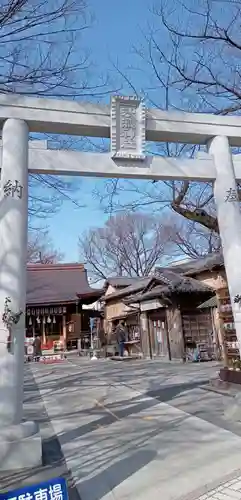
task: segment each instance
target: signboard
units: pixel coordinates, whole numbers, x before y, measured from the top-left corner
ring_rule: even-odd
[[[24,343],[25,347],[28,347],[29,345],[33,345],[34,339],[34,337],[25,337]]]
[[[68,494],[66,480],[63,478],[55,478],[42,483],[36,484],[38,485],[25,486],[21,488],[4,493],[0,493],[0,500],[68,500]]]
[[[27,348],[27,354],[28,356],[32,356],[34,353],[34,349],[33,345],[28,345]]]
[[[161,303],[161,301],[157,299],[153,299],[155,300],[150,300],[144,301],[141,303],[140,304],[140,308],[141,312],[147,311],[154,310],[165,307],[165,305]]]
[[[92,317],[91,316],[89,321],[90,325],[90,330],[92,334],[95,327],[96,323],[96,318]]]
[[[37,317],[46,315],[59,315],[66,314],[67,310],[68,309],[64,306],[65,307],[60,306],[62,307],[57,306],[59,307],[48,307],[34,308],[36,307],[31,308],[27,308],[27,316],[37,316]]]
[[[39,358],[40,363],[49,364],[61,362],[65,359],[63,355],[64,354],[48,354],[50,355],[42,356],[41,355],[40,360]]]
[[[146,121],[145,110],[145,106],[141,99],[134,97],[127,97],[113,96],[111,103],[111,150],[114,158],[133,160],[145,160],[145,128]]]

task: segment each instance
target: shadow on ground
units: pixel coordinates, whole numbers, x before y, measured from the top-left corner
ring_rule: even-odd
[[[138,415],[141,411],[152,408],[162,402],[170,401],[182,392],[193,389],[200,386],[200,383],[195,382],[174,386],[170,386],[166,389],[164,388],[158,391],[149,391],[144,395],[140,395],[133,398],[105,404],[104,410],[107,412],[103,415],[103,407],[98,405],[98,403],[91,408],[89,408],[75,412],[65,412],[62,417],[59,414],[59,410],[51,414],[51,419],[59,418],[58,420],[78,417],[82,415],[100,415],[100,418],[78,427],[72,429],[61,434],[61,446],[75,439],[95,431],[99,427],[108,426],[120,420],[132,415]]]
[[[106,468],[102,471],[87,479],[81,482],[81,497],[90,499],[99,500],[109,493],[114,488],[122,483],[127,479],[149,463],[155,458],[156,454],[153,450],[141,450],[136,452],[135,452],[130,456],[122,459]]]
[[[29,420],[34,420],[39,423],[44,436],[49,436],[43,438],[42,447],[43,465],[29,470],[22,470],[12,473],[8,473],[0,472],[0,492],[8,491],[28,485],[34,484],[45,481],[54,477],[65,477],[68,484],[69,500],[80,500],[79,496],[72,477],[70,471],[68,471],[66,465],[58,438],[54,434],[48,415],[45,408],[36,383],[29,368],[26,366],[25,377],[25,396],[26,394],[25,403],[27,402],[29,396],[31,403],[31,407],[25,411],[25,418]]]
[[[157,377],[140,366],[135,366],[133,378],[133,368],[123,371],[123,368],[114,369],[114,377],[108,376],[110,372],[106,367],[93,369],[86,376],[86,367],[80,372],[66,374],[59,368],[48,371],[43,368],[36,373],[42,390],[51,406],[51,420],[59,423],[59,439],[62,447],[68,450],[68,458],[74,465],[73,469],[81,485],[81,493],[85,499],[85,491],[90,499],[90,489],[94,499],[99,500],[112,489],[119,485],[150,462],[156,459],[156,452],[148,448],[148,442],[154,438],[158,443],[160,432],[162,449],[158,451],[158,461],[162,462],[170,451],[175,449],[176,443],[180,442],[188,454],[191,448],[196,446],[195,437],[191,440],[180,432],[180,427],[189,417],[188,409],[173,420],[146,422],[142,422],[144,416],[139,416],[140,411],[153,409],[162,402],[178,407],[176,402],[183,393],[198,390],[209,380],[204,376],[204,371],[200,371],[200,379],[191,367],[191,371],[195,374],[194,380],[181,383],[172,383],[171,378],[178,379],[178,373],[173,369],[156,371]],[[67,476],[71,488],[71,480],[64,462],[60,447],[52,431],[44,440],[45,470],[63,470]],[[85,408],[83,404],[71,411],[71,401],[81,401],[81,395],[96,388],[97,379],[101,388],[111,387],[111,396],[101,405],[101,399],[94,404]],[[29,381],[26,387],[26,399],[32,419],[36,398],[36,391]],[[120,385],[135,396],[115,401],[115,385]],[[37,419],[43,426],[50,425],[48,416],[45,411],[40,411]],[[135,383],[139,384],[145,379],[145,386],[139,396],[135,390]],[[129,428],[125,429],[124,436],[121,422],[127,417],[131,417],[128,422]],[[72,484],[71,500],[77,494]],[[180,370],[185,377],[186,369],[180,365]],[[158,385],[158,377],[162,383]]]

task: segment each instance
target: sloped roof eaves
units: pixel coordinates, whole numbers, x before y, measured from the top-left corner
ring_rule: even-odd
[[[105,283],[104,288],[105,289],[110,285],[114,287],[115,288],[123,287],[127,287],[133,284],[138,281],[138,278],[124,277],[120,277],[116,276],[118,277],[111,277],[107,279]]]
[[[157,273],[156,273],[155,277],[161,281],[163,286],[166,285],[173,285],[180,282],[183,278],[183,275],[168,268],[159,268]]]
[[[219,268],[224,266],[223,256],[222,255],[218,255],[218,256],[209,257],[201,262],[198,263],[189,270],[184,273],[185,275],[189,275],[189,276],[193,275],[198,274],[205,271],[211,271],[215,269],[215,268]]]
[[[94,289],[92,291],[87,293],[81,294],[77,293],[77,297],[80,301],[82,300],[86,302],[88,301],[89,302],[94,301],[92,302],[99,300],[102,294],[102,290]]]
[[[89,286],[87,278],[86,271],[82,265],[60,265],[62,264],[54,266],[35,265],[27,266],[27,294],[26,301],[27,305],[35,305],[61,303],[72,303],[78,301],[78,294],[81,296],[85,296],[96,291]]]
[[[218,267],[224,266],[223,256],[221,252],[213,253],[200,258],[190,260],[190,261],[180,265],[180,266],[177,265],[173,266],[173,270],[175,269],[178,273],[191,276],[202,272],[208,270],[212,270]]]
[[[142,294],[136,294],[132,296],[125,301],[126,303],[137,302],[142,302],[149,299],[167,296],[167,297],[173,294],[190,293],[208,293],[214,291],[210,287],[192,278],[187,277],[183,277],[183,279],[177,283],[161,286],[163,285],[159,285],[147,292]]]
[[[139,278],[137,282],[123,289],[116,292],[110,294],[104,297],[105,302],[115,299],[122,298],[131,294],[135,292],[138,292],[145,288],[150,284],[153,279],[153,277],[148,277],[146,278]]]
[[[199,309],[216,308],[217,306],[217,300],[216,295],[212,297],[200,305],[199,304],[198,309]]]
[[[143,294],[139,293],[131,296],[126,299],[125,298],[125,303],[128,304],[135,303],[139,303],[149,299],[156,298],[162,296],[163,286],[164,285],[159,285],[157,286],[151,290],[144,293]]]
[[[185,276],[181,282],[176,284],[173,286],[167,286],[163,287],[163,293],[169,295],[173,293],[204,293],[213,292],[213,289],[207,285],[202,283],[195,279],[190,277]]]
[[[138,315],[139,311],[139,310],[135,309],[137,310],[129,311],[128,311],[119,315],[111,317],[110,321],[122,320],[120,319],[130,318],[130,317]]]

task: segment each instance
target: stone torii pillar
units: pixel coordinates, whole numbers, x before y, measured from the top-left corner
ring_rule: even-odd
[[[214,195],[216,206],[219,229],[221,239],[224,261],[234,320],[239,351],[241,356],[241,304],[234,301],[235,297],[241,294],[241,214],[232,155],[229,144],[228,138],[224,136],[216,136],[209,142],[208,149],[213,158],[216,169],[216,178],[214,182]]]
[[[113,97],[110,113],[106,106],[44,99],[1,95],[0,100],[0,119],[3,124],[2,139],[3,144],[2,153],[0,193],[0,470],[8,470],[38,465],[41,461],[41,442],[36,426],[30,422],[23,423],[23,381],[26,286],[27,212],[28,158],[28,125],[32,132],[71,134],[98,137],[111,137],[111,153],[94,154],[71,151],[30,151],[30,172],[60,175],[82,175],[108,177],[122,177],[163,180],[172,179],[214,182],[214,189],[220,233],[240,353],[241,349],[241,305],[235,302],[235,296],[241,294],[241,267],[239,261],[241,250],[241,219],[233,163],[227,135],[237,147],[241,147],[241,136],[240,117],[218,117],[213,115],[169,113],[158,110],[149,110],[145,114],[145,107],[139,99],[124,97]],[[211,139],[206,159],[175,159],[145,156],[145,141],[184,142],[191,144],[206,144],[207,138]],[[9,331],[2,317],[6,297],[10,297],[10,307],[13,313],[23,312],[19,322],[12,328],[11,345],[8,344]],[[236,178],[241,179],[240,163],[234,159],[238,174]]]
[[[37,426],[34,422],[23,422],[24,347],[25,329],[26,282],[27,241],[28,221],[28,125],[21,119],[9,119],[4,122],[2,133],[2,165],[0,187],[0,444],[0,470],[13,470],[41,465],[41,441]],[[22,312],[19,322],[11,327],[11,336],[9,330],[3,318],[5,299],[9,297],[9,307],[14,314]]]

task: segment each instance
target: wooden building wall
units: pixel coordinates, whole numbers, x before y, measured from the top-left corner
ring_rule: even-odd
[[[224,269],[221,269],[217,270],[212,270],[214,271],[207,270],[202,272],[195,276],[193,277],[199,281],[211,287],[212,289],[217,290],[219,289],[227,286],[227,282],[225,270]]]
[[[182,324],[182,318],[180,310],[177,306],[174,305],[166,310],[167,320],[168,333],[169,337],[170,352],[171,360],[176,358],[181,359],[184,354],[184,342]]]
[[[154,310],[148,311],[148,315],[150,332],[150,336],[152,345],[152,349],[153,355],[158,356],[162,356],[170,359],[170,353],[169,338],[167,321],[166,312],[166,308],[160,308]],[[158,337],[160,341],[158,343]]]

